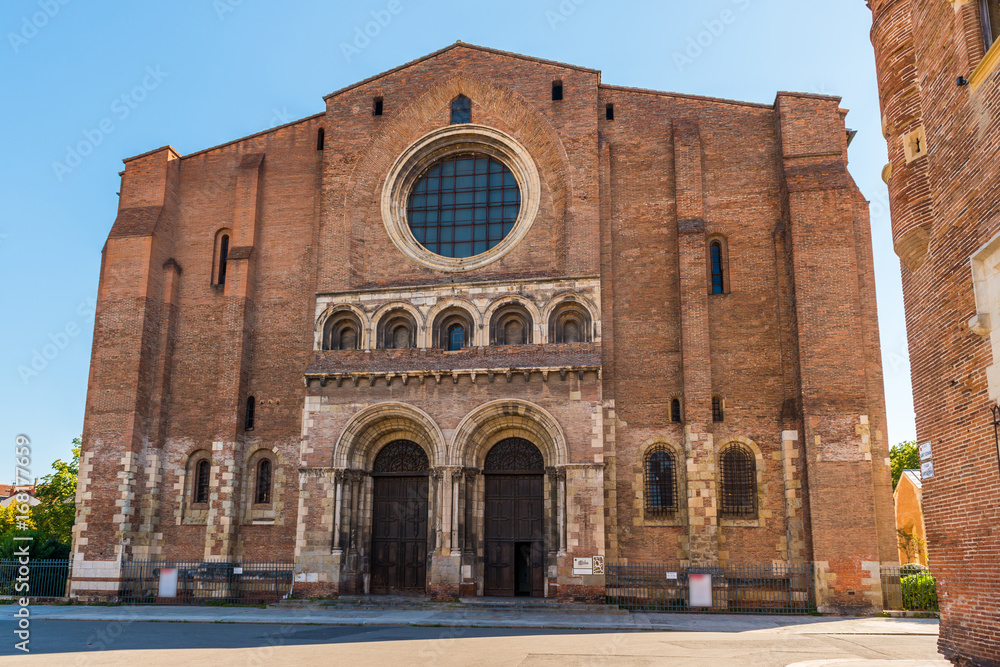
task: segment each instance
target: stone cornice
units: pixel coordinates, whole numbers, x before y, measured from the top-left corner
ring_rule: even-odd
[[[482,380],[493,384],[498,378],[509,383],[519,378],[526,382],[535,374],[540,374],[544,383],[555,377],[564,382],[569,375],[576,374],[581,381],[587,373],[595,373],[598,380],[602,378],[602,367],[598,365],[576,365],[570,366],[521,367],[515,368],[464,369],[420,371],[327,372],[306,373],[304,377],[305,387],[316,381],[321,387],[333,382],[340,388],[346,380],[356,387],[363,381],[368,382],[367,386],[374,386],[381,378],[388,387],[398,380],[405,386],[413,379],[423,385],[430,379],[439,384],[444,380],[450,379],[456,384],[461,376],[468,376],[472,383]]]

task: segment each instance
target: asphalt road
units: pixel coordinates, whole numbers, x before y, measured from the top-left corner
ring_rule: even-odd
[[[737,632],[605,632],[569,630],[297,625],[260,624],[35,620],[31,623],[30,656],[15,649],[14,619],[0,619],[0,664],[57,666],[124,665],[135,667],[198,665],[263,665],[268,667],[287,664],[386,665],[521,665],[528,667],[555,665],[740,665],[785,666],[805,662],[811,667],[827,666],[882,665],[887,667],[944,666],[937,653],[935,635],[881,635],[767,631]]]

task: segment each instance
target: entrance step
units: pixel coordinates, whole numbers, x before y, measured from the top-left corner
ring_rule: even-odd
[[[285,608],[311,608],[333,610],[340,609],[354,611],[420,611],[453,612],[532,613],[628,615],[627,611],[613,605],[566,603],[544,598],[460,598],[455,601],[442,602],[425,597],[381,596],[345,596],[329,599],[288,599],[270,606]]]

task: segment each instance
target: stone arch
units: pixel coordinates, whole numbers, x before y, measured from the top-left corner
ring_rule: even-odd
[[[380,448],[395,440],[410,440],[421,446],[427,454],[431,467],[444,465],[447,459],[445,438],[439,426],[428,414],[411,405],[387,402],[370,406],[355,414],[344,428],[334,449],[333,468],[370,469],[375,456]]]
[[[569,462],[568,449],[564,432],[555,418],[543,408],[530,402],[513,399],[501,399],[481,405],[464,417],[456,429],[449,450],[449,460],[452,465],[478,468],[482,468],[487,453],[492,446],[505,438],[520,437],[530,441],[541,451],[546,466],[564,465]]]
[[[361,327],[359,349],[367,349],[369,345],[369,333],[371,326],[371,322],[363,310],[351,304],[330,304],[319,313],[314,322],[314,350],[323,350],[323,338],[326,325],[330,318],[335,317],[342,313],[350,313],[356,318]]]
[[[416,328],[414,335],[415,347],[420,348],[427,347],[426,338],[427,321],[421,311],[408,302],[402,301],[393,301],[378,308],[371,318],[367,335],[372,343],[370,348],[377,349],[381,344],[378,338],[378,332],[385,317],[394,311],[400,310],[404,311],[411,317]]]
[[[488,306],[483,316],[484,329],[489,329],[486,333],[486,343],[493,344],[493,318],[500,309],[510,306],[519,306],[528,313],[531,331],[526,333],[526,339],[533,343],[539,343],[544,338],[539,334],[542,320],[541,313],[535,303],[523,297],[511,295],[494,300]]]
[[[435,347],[437,343],[437,335],[438,319],[441,314],[453,309],[460,309],[466,312],[473,328],[471,338],[468,342],[470,346],[483,346],[483,320],[481,311],[469,300],[456,297],[450,297],[438,301],[427,313],[427,329],[430,330],[426,339],[426,347]]]
[[[576,306],[582,309],[589,317],[590,330],[587,338],[589,342],[601,342],[600,309],[592,300],[578,293],[564,293],[556,296],[545,307],[540,324],[546,337],[545,342],[552,343],[553,329],[553,317],[557,316],[558,311],[568,306]]]

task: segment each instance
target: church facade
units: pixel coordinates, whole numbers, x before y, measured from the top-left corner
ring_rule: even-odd
[[[819,609],[881,609],[878,566],[897,561],[867,204],[847,171],[848,132],[838,97],[785,93],[763,105],[605,85],[597,71],[459,43],[327,96],[324,113],[184,157],[169,146],[125,160],[118,213],[104,249],[81,464],[71,591],[80,598],[114,596],[124,560],[294,560],[297,594],[533,595],[580,601],[604,598],[602,563],[815,564]]]

